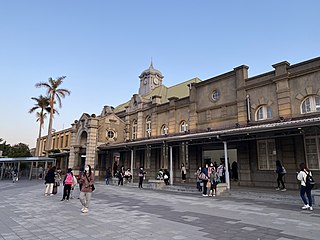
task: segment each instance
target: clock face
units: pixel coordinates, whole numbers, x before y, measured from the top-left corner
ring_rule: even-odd
[[[154,84],[158,84],[158,79],[156,78],[153,79]]]

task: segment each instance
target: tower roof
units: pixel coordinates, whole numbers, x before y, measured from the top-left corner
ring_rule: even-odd
[[[143,71],[139,77],[140,78],[141,78],[147,75],[157,75],[161,78],[163,78],[163,76],[161,72],[153,67],[153,62],[151,61],[149,68]]]

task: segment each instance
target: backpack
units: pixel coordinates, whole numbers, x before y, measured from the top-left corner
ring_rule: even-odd
[[[65,184],[69,184],[72,185],[73,179],[73,177],[71,173],[68,173],[66,177]]]
[[[306,183],[306,188],[311,189],[313,188],[315,184],[315,180],[314,179],[310,174],[306,172],[306,178],[305,185]]]

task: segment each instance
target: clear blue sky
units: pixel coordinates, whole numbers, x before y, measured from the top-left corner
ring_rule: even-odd
[[[72,91],[71,95],[63,100],[63,107],[59,110],[60,114],[54,118],[53,129],[60,130],[68,127],[85,112],[99,115],[104,105],[116,106],[130,99],[133,94],[138,92],[139,84],[139,74],[150,66],[151,57],[155,66],[164,76],[164,85],[171,86],[198,76],[202,80],[227,72],[240,65],[245,64],[249,66],[249,75],[252,76],[273,70],[272,64],[285,60],[293,64],[320,56],[320,1],[275,0],[265,1],[240,1],[186,0],[182,1],[164,0],[159,1],[145,0],[97,0],[93,1],[75,0],[58,0],[54,1],[32,0],[10,0],[0,2],[0,81],[1,85],[0,100],[0,137],[12,145],[21,142],[34,148],[38,131],[38,123],[34,114],[27,113],[34,103],[31,97],[37,97],[41,94],[45,94],[44,89],[34,88],[35,83],[45,81],[50,77],[67,76],[62,86]],[[43,132],[47,134],[47,124]]]

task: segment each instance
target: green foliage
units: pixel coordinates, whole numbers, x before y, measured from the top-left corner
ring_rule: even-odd
[[[4,140],[0,138],[0,151],[3,151],[3,154],[1,154],[5,157],[15,158],[16,157],[31,157],[30,149],[29,149],[28,145],[24,144],[25,143],[20,143],[13,146],[10,146],[10,144],[7,144]]]
[[[9,151],[10,147],[11,148],[10,144],[7,144],[6,141],[1,138],[0,139],[0,151],[2,151],[2,156],[6,157],[7,155],[8,157]]]

